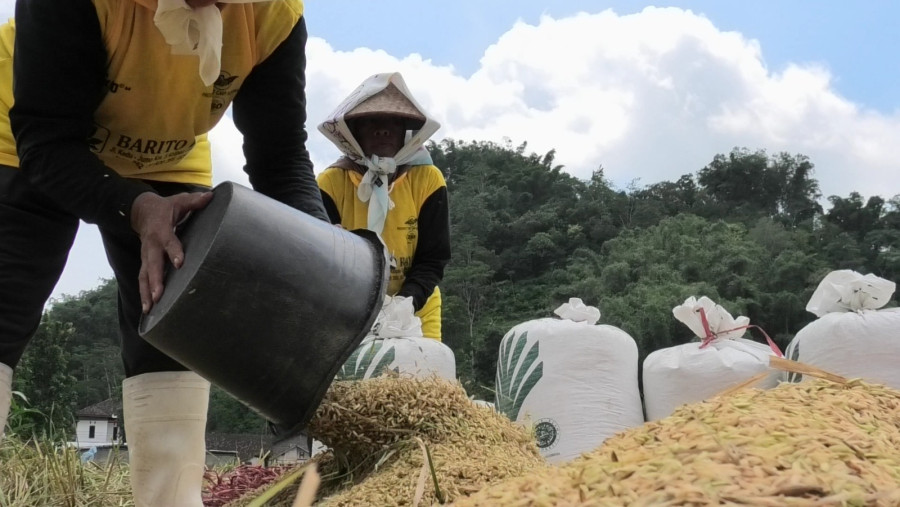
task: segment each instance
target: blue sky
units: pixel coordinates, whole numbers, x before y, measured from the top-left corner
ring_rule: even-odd
[[[311,35],[325,38],[338,50],[347,51],[360,47],[379,47],[396,56],[418,53],[440,65],[453,65],[460,73],[469,75],[476,70],[484,50],[519,20],[535,25],[542,15],[566,17],[582,11],[593,12],[610,9],[619,14],[637,13],[649,5],[681,7],[705,15],[721,30],[736,31],[761,43],[767,64],[775,71],[788,63],[815,62],[827,66],[835,75],[835,88],[847,97],[869,107],[887,112],[896,111],[900,105],[900,59],[894,54],[900,43],[897,21],[900,17],[900,2],[881,0],[853,2],[830,0],[761,0],[747,1],[725,0],[653,2],[638,1],[554,0],[466,0],[455,2],[427,2],[412,10],[409,0],[383,0],[375,10],[369,0],[311,0],[306,3],[308,25]]]
[[[888,198],[900,194],[900,68],[898,61],[900,2],[876,0],[853,2],[827,0],[681,1],[653,4],[639,1],[519,0],[463,0],[452,2],[381,0],[307,0],[306,14],[309,31],[307,88],[311,155],[318,171],[324,169],[339,153],[315,128],[348,93],[370,74],[400,70],[418,102],[443,125],[433,140],[489,141],[517,145],[527,141],[529,150],[541,154],[555,148],[557,162],[575,176],[585,178],[601,165],[608,179],[619,188],[646,185],[695,173],[718,155],[737,147],[807,155],[813,163],[824,199],[831,195],[848,196],[851,191]],[[110,273],[95,227],[83,226],[54,297],[92,288]],[[227,116],[212,132],[215,182],[230,180],[248,184],[241,168],[240,136]],[[14,0],[0,0],[0,19],[12,16]]]

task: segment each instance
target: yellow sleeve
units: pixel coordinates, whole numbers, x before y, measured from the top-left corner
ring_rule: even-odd
[[[319,174],[316,179],[319,186],[320,190],[329,196],[340,211],[341,208],[341,203],[339,197],[342,193],[338,189],[344,179],[341,169],[331,167]]]
[[[263,61],[271,55],[284,40],[303,15],[304,8],[302,0],[281,0],[269,2],[256,2],[251,5],[256,13],[255,17],[257,40],[257,49],[259,61]],[[286,19],[288,28],[286,32],[282,27],[286,26]]]

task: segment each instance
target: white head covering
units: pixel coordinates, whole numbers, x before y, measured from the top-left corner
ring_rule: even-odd
[[[172,53],[178,55],[199,55],[199,75],[207,87],[215,82],[220,72],[222,39],[223,31],[221,13],[215,4],[193,10],[184,0],[157,0],[157,4],[154,21],[168,44],[172,46]],[[271,0],[217,0],[224,3],[250,3]]]
[[[356,163],[365,166],[367,170],[357,190],[357,196],[364,202],[368,202],[368,229],[381,235],[388,210],[393,207],[393,203],[389,198],[389,179],[399,165],[420,165],[433,163],[430,156],[423,144],[440,128],[440,124],[428,115],[411,95],[400,73],[395,72],[376,74],[368,78],[345,99],[317,129],[337,146],[339,150]],[[345,117],[370,98],[387,89],[390,85],[394,86],[425,119],[424,123],[418,130],[414,130],[394,157],[366,156],[347,124]],[[383,114],[390,114],[396,111],[384,110]]]

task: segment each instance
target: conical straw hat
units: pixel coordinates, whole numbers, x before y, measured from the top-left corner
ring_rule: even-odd
[[[423,126],[426,120],[425,116],[398,90],[394,84],[390,83],[386,88],[365,100],[344,115],[344,120],[351,120],[369,116],[395,116],[407,119],[407,130],[418,130]]]

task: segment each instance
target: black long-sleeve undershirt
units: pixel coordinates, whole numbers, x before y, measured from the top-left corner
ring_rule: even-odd
[[[106,92],[106,53],[96,12],[90,0],[19,0],[15,6],[16,36],[13,63],[14,85],[14,104],[10,111],[10,124],[16,140],[20,166],[33,184],[65,210],[88,222],[119,231],[131,230],[129,213],[132,201],[141,193],[153,190],[142,182],[123,178],[102,163],[91,151],[87,140],[94,132],[93,114]]]
[[[288,37],[268,58],[255,68],[245,81],[233,103],[233,118],[236,126],[244,137],[243,149],[247,163],[244,168],[255,190],[327,222],[328,220],[321,198],[306,144],[308,137],[305,124],[307,118],[305,93],[296,93],[305,90],[305,48],[307,37],[305,21],[301,18]]]
[[[443,279],[444,269],[450,259],[449,214],[448,193],[446,187],[441,187],[425,200],[419,214],[419,237],[414,256],[398,295],[413,297],[414,307],[417,311],[423,307],[437,285]]]
[[[397,295],[413,298],[413,305],[416,311],[421,309],[443,278],[444,270],[451,257],[448,192],[446,187],[441,187],[426,199],[421,207],[418,219],[418,240],[412,262]],[[335,202],[326,192],[321,192],[322,198],[330,220],[333,224],[341,224],[341,217]]]

